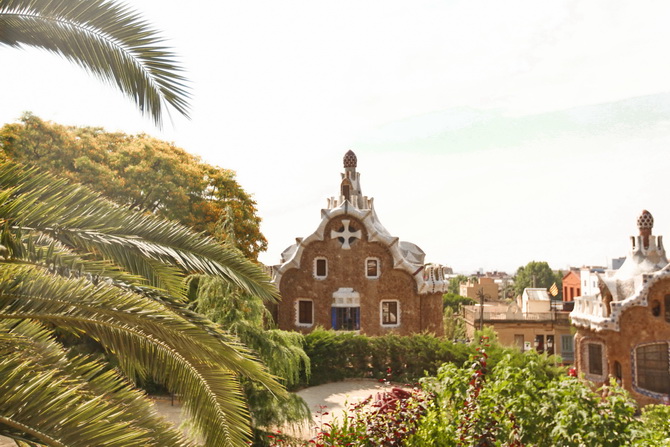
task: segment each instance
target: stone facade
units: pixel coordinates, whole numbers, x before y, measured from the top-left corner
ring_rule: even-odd
[[[344,171],[340,187],[340,195],[329,199],[327,208],[322,210],[322,219],[316,231],[306,238],[300,238],[282,253],[282,264],[273,267],[274,279],[282,298],[275,310],[276,321],[280,329],[308,332],[319,326],[327,329],[359,331],[368,335],[381,335],[392,333],[403,335],[424,332],[442,334],[442,295],[449,284],[444,275],[449,268],[437,265],[424,265],[424,252],[418,247],[392,236],[380,223],[373,206],[373,199],[361,195],[360,176],[356,171],[357,160],[354,152],[350,151],[344,156]]]
[[[576,344],[576,365],[579,372],[598,385],[606,383],[613,376],[642,405],[653,403],[667,403],[670,398],[670,271],[661,236],[652,236],[653,219],[648,211],[644,211],[638,220],[640,235],[631,239],[630,253],[619,270],[608,270],[598,275],[598,293],[575,298],[575,307],[571,315],[572,322],[577,327]]]

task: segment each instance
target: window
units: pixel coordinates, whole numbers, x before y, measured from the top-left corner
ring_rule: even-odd
[[[539,353],[543,353],[545,350],[544,339],[544,335],[536,335],[534,341],[535,350]]]
[[[522,351],[524,351],[524,340],[525,342],[524,335],[522,334],[515,334],[514,337],[514,345],[520,349]]]
[[[298,300],[298,307],[297,311],[298,315],[298,319],[297,321],[298,325],[313,325],[313,302],[310,300]]]
[[[381,301],[381,324],[384,326],[399,326],[399,305],[398,301]]]
[[[648,391],[667,394],[670,394],[670,367],[668,351],[668,343],[656,343],[652,344],[640,346],[636,350],[637,386]]]
[[[380,263],[379,259],[375,258],[367,258],[365,262],[366,278],[378,278],[380,275],[379,270]]]
[[[564,361],[569,362],[574,361],[574,339],[572,335],[561,335],[561,356]]]
[[[614,376],[618,384],[621,385],[622,383],[623,378],[622,367],[620,363],[621,362],[615,361],[614,364]]]
[[[332,328],[335,330],[360,330],[360,307],[333,307],[332,310],[331,320]]]
[[[552,355],[555,353],[554,336],[555,335],[547,335],[546,338],[546,351],[548,355]]]
[[[670,295],[666,295],[664,299],[665,311],[665,321],[669,323],[670,323]]]
[[[314,262],[314,276],[318,279],[323,279],[327,277],[328,269],[327,263],[327,259],[323,258],[316,258]]]
[[[590,343],[587,345],[588,349],[588,370],[589,374],[601,376],[603,373],[603,371],[602,344]]]
[[[660,316],[661,312],[661,305],[659,301],[658,300],[654,300],[651,304],[651,312],[653,316],[658,317]]]

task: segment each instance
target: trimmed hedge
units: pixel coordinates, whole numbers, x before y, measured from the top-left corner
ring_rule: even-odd
[[[347,332],[338,332],[318,328],[305,336],[305,350],[311,361],[311,377],[302,377],[302,386],[312,386],[352,378],[367,378],[386,379],[388,368],[391,368],[391,381],[411,383],[426,375],[435,375],[439,367],[446,362],[462,365],[474,351],[469,345],[438,338],[428,334],[421,334],[409,336],[390,335],[373,337]]]

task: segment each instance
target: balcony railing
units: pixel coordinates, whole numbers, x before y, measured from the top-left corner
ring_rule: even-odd
[[[483,322],[498,321],[530,321],[534,322],[539,321],[569,322],[569,312],[554,311],[548,312],[513,313],[503,310],[499,310],[487,311],[485,307],[483,314]],[[479,306],[464,306],[463,309],[464,318],[469,321],[478,321],[482,316]]]

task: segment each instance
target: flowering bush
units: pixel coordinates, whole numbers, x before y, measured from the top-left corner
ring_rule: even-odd
[[[389,388],[374,396],[370,396],[363,400],[348,406],[347,412],[343,414],[342,419],[334,418],[331,423],[322,423],[319,432],[315,438],[307,442],[301,442],[286,436],[279,432],[269,436],[271,447],[307,446],[320,447],[350,446],[371,447],[400,446],[409,435],[413,434],[421,418],[426,411],[427,403],[427,395],[419,388],[405,389],[397,387],[391,387],[390,382],[393,373],[389,366],[386,370],[385,378],[379,379]],[[328,415],[323,406],[318,413],[322,416]]]
[[[426,396],[419,388],[408,390],[393,387],[391,390],[377,395],[374,400],[371,396],[361,402],[351,405],[349,411],[349,416],[343,417],[342,421],[334,420],[328,431],[322,431],[313,442],[316,447],[345,446],[377,447],[388,446],[401,446],[406,438],[414,432],[421,417],[426,411]]]

